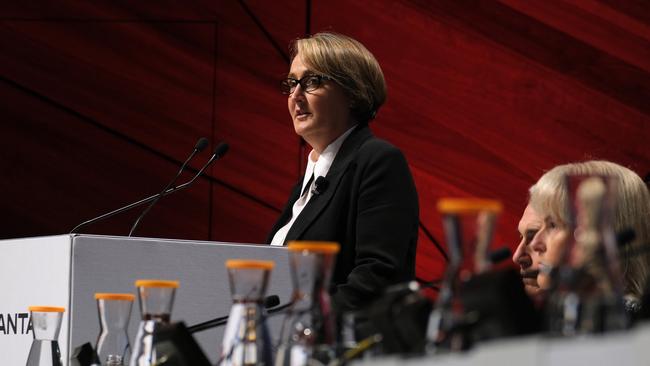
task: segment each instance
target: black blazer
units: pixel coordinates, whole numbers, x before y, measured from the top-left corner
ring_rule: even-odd
[[[343,143],[330,168],[326,177],[328,184],[321,195],[313,195],[287,234],[286,240],[307,240],[334,241],[340,243],[341,247],[333,274],[331,291],[334,307],[339,311],[353,310],[364,306],[378,297],[387,286],[414,279],[416,249],[419,217],[417,192],[407,163],[403,155],[398,149],[387,142],[374,137],[368,126],[363,124],[356,127]],[[266,241],[270,243],[275,233],[290,220],[294,202],[299,198],[303,178],[296,184],[280,217]]]

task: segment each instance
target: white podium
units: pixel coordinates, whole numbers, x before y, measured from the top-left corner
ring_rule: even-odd
[[[285,248],[265,245],[99,236],[91,235],[62,235],[58,236],[0,240],[0,280],[2,284],[0,295],[0,353],[3,365],[25,365],[33,335],[29,330],[28,307],[32,305],[44,305],[61,306],[66,308],[59,340],[64,365],[69,365],[69,353],[76,347],[86,342],[95,344],[99,328],[94,292],[114,292],[135,293],[134,280],[139,279],[167,279],[180,281],[172,313],[172,321],[184,321],[188,326],[228,314],[231,304],[229,284],[224,262],[230,258],[262,259],[275,261],[276,265],[272,273],[267,295],[279,295],[282,304],[288,302],[292,288],[288,265],[288,255]],[[216,362],[219,352],[223,327],[197,333],[195,337],[212,363]],[[135,300],[129,326],[129,335],[132,343],[139,320],[139,305]],[[269,319],[271,330],[279,328],[282,316]]]

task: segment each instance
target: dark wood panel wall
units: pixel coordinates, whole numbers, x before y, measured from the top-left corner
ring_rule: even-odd
[[[0,4],[0,158],[2,202],[1,238],[65,233],[81,221],[157,191],[172,177],[200,135],[232,145],[227,158],[216,163],[192,188],[163,199],[144,220],[137,235],[261,243],[300,173],[304,148],[293,132],[284,97],[277,92],[277,83],[287,72],[287,47],[290,41],[307,33],[330,29],[358,38],[379,58],[389,86],[389,100],[372,126],[376,134],[402,148],[408,159],[419,191],[422,227],[442,240],[441,220],[435,209],[436,200],[444,196],[475,196],[502,199],[506,208],[499,223],[496,245],[516,245],[515,227],[526,200],[526,189],[546,170],[559,163],[593,158],[614,160],[644,175],[650,170],[650,5],[639,0],[469,1],[269,1],[206,0],[187,2],[168,1],[18,2]],[[439,277],[445,262],[423,231],[418,248],[418,275],[423,278]],[[88,227],[86,232],[125,235],[137,211]],[[207,156],[206,152],[191,163],[195,172]]]

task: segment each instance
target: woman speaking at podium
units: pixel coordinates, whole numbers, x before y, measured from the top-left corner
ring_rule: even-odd
[[[305,173],[295,186],[284,209],[267,239],[272,245],[282,245],[291,240],[335,241],[341,245],[333,275],[331,291],[334,307],[339,312],[358,309],[368,304],[378,297],[387,286],[413,279],[418,228],[418,199],[414,183],[406,161],[400,150],[388,143],[375,137],[368,125],[386,99],[386,87],[382,71],[376,59],[361,43],[347,36],[331,33],[319,33],[310,37],[294,41],[291,47],[292,60],[288,76],[281,83],[281,91],[288,96],[288,107],[295,131],[311,146]]]

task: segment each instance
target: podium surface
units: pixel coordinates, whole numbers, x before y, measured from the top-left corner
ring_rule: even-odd
[[[147,238],[133,238],[75,234],[0,241],[0,256],[5,262],[0,268],[0,279],[5,286],[0,302],[0,352],[9,366],[25,364],[32,340],[27,308],[31,305],[46,305],[66,307],[59,340],[64,365],[69,365],[69,353],[76,347],[86,342],[94,344],[100,330],[94,294],[100,292],[135,293],[135,279],[163,279],[180,281],[180,287],[176,292],[171,321],[184,321],[188,326],[227,314],[232,304],[227,273],[224,263],[227,259],[236,258],[273,260],[276,264],[272,272],[267,295],[279,295],[281,303],[288,303],[292,288],[288,265],[288,255],[285,248],[266,245]],[[223,327],[197,333],[195,337],[212,363],[218,359]],[[129,325],[129,337],[133,343],[140,316],[137,299],[134,304]],[[279,329],[282,316],[270,318],[270,330]]]

